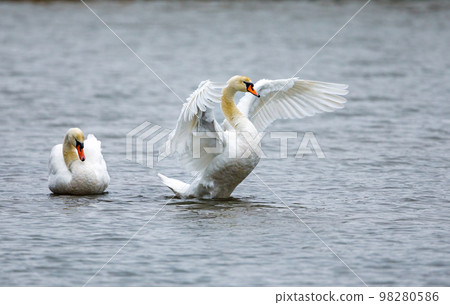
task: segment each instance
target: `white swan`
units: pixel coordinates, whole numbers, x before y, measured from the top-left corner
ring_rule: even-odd
[[[184,163],[188,169],[197,173],[195,180],[190,184],[158,174],[162,181],[179,197],[194,197],[225,198],[229,197],[235,188],[249,175],[259,162],[260,158],[257,141],[260,132],[277,119],[301,118],[323,112],[330,112],[343,107],[346,99],[341,96],[347,94],[347,85],[304,80],[297,79],[261,80],[254,85],[248,77],[240,76],[234,76],[223,85],[206,81],[202,82],[184,104],[175,129],[170,135],[166,145],[166,154],[176,152],[180,154]],[[215,119],[213,109],[216,103],[220,103],[225,120],[221,126]],[[247,92],[236,107],[234,101],[234,96],[237,91]],[[252,139],[256,139],[252,146]],[[210,149],[215,146],[219,148]]]
[[[82,131],[77,128],[71,128],[66,133],[63,144],[55,145],[52,150],[49,161],[49,172],[48,185],[50,190],[56,194],[80,195],[99,194],[103,193],[109,184],[110,180],[106,165],[101,152],[101,142],[97,140],[94,135],[89,134],[86,140]]]

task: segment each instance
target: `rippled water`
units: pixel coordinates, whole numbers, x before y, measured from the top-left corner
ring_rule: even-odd
[[[125,159],[125,134],[146,120],[173,129],[182,103],[81,3],[26,4],[0,3],[0,108],[1,112],[0,207],[0,284],[15,286],[41,285],[82,286],[139,230],[132,240],[87,285],[157,286],[190,285],[273,285],[364,285],[309,229],[308,225],[367,285],[450,285],[449,128],[450,124],[448,34],[450,30],[448,3],[427,1],[405,4],[371,3],[300,72],[300,78],[347,83],[351,89],[345,110],[296,121],[278,121],[269,130],[313,132],[326,156],[323,160],[311,155],[301,159],[292,158],[301,139],[291,141],[289,159],[263,159],[255,172],[300,217],[301,221],[255,176],[250,176],[233,192],[233,199],[223,201],[171,200],[171,192],[158,181],[156,172],[187,181],[190,176],[171,158],[151,169]],[[183,99],[203,80],[225,81],[234,74],[245,74],[254,79],[291,77],[363,4],[356,2],[257,2],[237,3],[171,2],[91,3],[92,9]],[[101,139],[112,182],[106,195],[85,197],[53,196],[47,188],[47,162],[51,146],[61,142],[67,128],[77,126]],[[265,137],[266,151],[277,153],[276,141]]]

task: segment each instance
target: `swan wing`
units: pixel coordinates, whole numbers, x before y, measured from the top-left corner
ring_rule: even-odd
[[[106,163],[103,157],[101,150],[101,143],[93,134],[89,134],[86,139],[84,143],[85,147],[84,151],[85,151],[86,160],[84,161],[87,166],[95,172],[97,179],[98,184],[106,189],[110,181],[110,177],[108,173]]]
[[[169,138],[165,145],[165,153],[178,153],[182,161],[189,170],[194,171],[200,171],[204,170],[218,153],[211,152],[207,153],[204,148],[216,147],[218,141],[223,144],[224,140],[222,127],[215,121],[214,111],[215,105],[221,102],[222,90],[227,84],[214,83],[208,80],[200,83],[197,89],[192,93],[184,104],[178,119],[175,129],[170,133]]]
[[[267,126],[277,119],[286,119],[301,118],[323,112],[331,112],[337,109],[343,108],[346,100],[343,96],[347,94],[347,85],[306,80],[296,78],[290,79],[268,80],[259,80],[255,85],[255,89],[260,95],[260,99],[250,93],[246,93],[240,100],[238,107],[242,113],[248,117],[259,131],[264,131]]]
[[[49,189],[56,193],[60,192],[66,188],[70,183],[72,178],[72,174],[68,169],[64,161],[62,144],[58,144],[53,147],[51,151],[49,160],[48,164],[49,172],[48,183]]]

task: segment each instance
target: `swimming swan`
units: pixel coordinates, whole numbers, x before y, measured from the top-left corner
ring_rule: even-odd
[[[165,146],[165,154],[177,153],[181,156],[181,160],[188,169],[196,173],[194,181],[190,184],[158,174],[163,183],[169,187],[178,197],[228,198],[236,187],[249,175],[259,162],[261,155],[259,144],[260,134],[269,124],[278,119],[286,119],[301,118],[323,112],[331,112],[342,107],[346,100],[343,96],[347,94],[347,85],[305,80],[294,78],[290,79],[270,80],[262,79],[254,85],[248,77],[240,76],[234,76],[228,80],[227,84],[220,84],[207,81],[203,81],[187,100],[182,109],[175,130],[171,132]],[[225,119],[221,126],[214,118],[214,107],[219,102]],[[247,93],[241,98],[237,107],[234,101],[234,96],[238,91]]]
[[[56,194],[80,195],[99,194],[103,193],[109,184],[110,180],[106,165],[101,152],[101,142],[97,140],[94,135],[89,134],[86,140],[82,131],[77,128],[71,128],[66,133],[63,144],[55,145],[52,150],[49,161],[49,172],[48,185],[50,190]]]

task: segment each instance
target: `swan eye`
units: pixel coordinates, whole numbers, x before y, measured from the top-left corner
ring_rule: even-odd
[[[249,87],[253,88],[253,83],[244,81],[243,82],[246,86],[247,90],[249,89],[247,88],[251,88]]]
[[[80,146],[81,149],[84,149],[84,143],[79,142],[76,138],[75,140],[76,142],[76,147]]]

